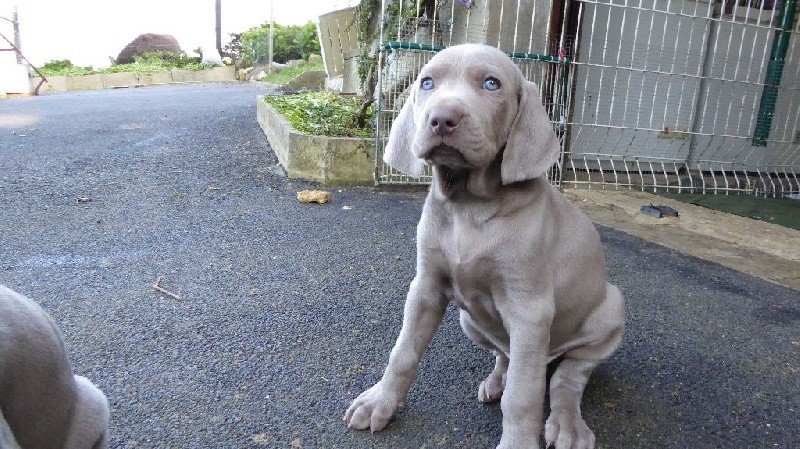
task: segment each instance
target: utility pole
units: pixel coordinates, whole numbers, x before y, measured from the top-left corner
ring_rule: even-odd
[[[268,73],[271,73],[272,69],[274,52],[273,46],[274,36],[274,0],[270,0],[270,25],[269,42],[268,46],[269,50]]]
[[[23,58],[21,52],[21,41],[20,36],[18,16],[17,6],[15,3],[12,8],[12,17],[11,19],[13,27],[13,35],[14,45],[18,51],[15,52],[18,65],[23,63]]]
[[[216,25],[216,41],[215,43],[218,54],[222,55],[221,34],[221,0],[215,0]]]

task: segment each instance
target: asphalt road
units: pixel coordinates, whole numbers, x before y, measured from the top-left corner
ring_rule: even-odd
[[[333,202],[323,205],[299,204],[296,191],[320,186],[284,178],[255,119],[255,97],[265,89],[254,85],[206,84],[55,94],[0,101],[0,282],[35,299],[49,311],[62,328],[75,371],[90,378],[110,397],[112,448],[493,448],[501,433],[501,408],[477,403],[477,384],[492,369],[492,356],[472,346],[462,334],[452,308],[425,358],[405,409],[385,431],[375,434],[347,430],[341,416],[352,398],[379,378],[399,328],[405,291],[414,273],[414,233],[424,194],[418,191],[389,191],[367,188],[333,189]],[[601,448],[800,448],[800,293],[644,241],[610,229],[601,228],[611,277],[627,298],[627,327],[622,348],[594,373],[585,395],[583,413]],[[165,288],[183,297],[180,301],[157,293],[151,287],[160,276]]]

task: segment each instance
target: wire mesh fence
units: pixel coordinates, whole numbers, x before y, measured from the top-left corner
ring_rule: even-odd
[[[482,0],[469,9],[459,0],[436,2],[434,8],[422,6],[394,21],[384,17],[383,43],[379,76],[378,151],[379,157],[392,121],[407,96],[407,88],[433,52],[451,45],[468,42],[487,43],[509,53],[529,79],[540,85],[544,103],[562,140],[562,170],[555,169],[550,179],[565,186],[682,192],[745,193],[766,196],[800,196],[800,50],[797,0],[648,0],[575,0],[564,2],[529,0]],[[376,172],[378,183],[428,182],[428,178],[408,179],[379,163]]]
[[[798,175],[800,168],[800,50],[797,43],[797,25],[791,26],[796,2],[766,2],[659,1],[649,2],[587,0],[580,3],[577,35],[581,36],[576,63],[575,108],[569,124],[570,137],[566,184],[676,192],[717,193],[741,192],[766,196],[790,196],[799,193]],[[781,53],[774,48],[780,40],[791,41]]]

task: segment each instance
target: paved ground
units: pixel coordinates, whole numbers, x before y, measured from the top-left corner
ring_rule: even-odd
[[[171,86],[49,95],[0,101],[0,282],[38,300],[61,325],[76,371],[89,377],[108,394],[112,409],[111,442],[114,448],[491,448],[500,436],[500,407],[479,405],[475,399],[478,382],[491,370],[491,357],[471,345],[459,330],[452,309],[424,360],[404,412],[382,433],[347,431],[341,417],[350,400],[379,377],[399,327],[404,294],[414,270],[414,231],[423,199],[422,193],[356,189],[334,190],[332,204],[302,205],[294,199],[296,191],[319,186],[283,178],[255,119],[256,86],[227,84]],[[612,281],[620,286],[628,301],[628,324],[622,348],[594,374],[585,396],[584,414],[601,447],[634,448],[678,447],[789,448],[800,447],[800,295],[798,291],[601,226]],[[164,287],[184,297],[179,301],[156,293],[150,286],[163,275]],[[584,196],[586,209],[614,210]],[[632,222],[618,213],[607,224]]]
[[[795,289],[800,291],[800,231],[753,219],[732,215],[638,191],[613,191],[594,189],[574,189],[567,188],[564,193],[581,207],[595,222],[680,251],[707,260]],[[640,207],[651,204],[671,206],[679,211],[679,218],[654,219],[640,214]]]

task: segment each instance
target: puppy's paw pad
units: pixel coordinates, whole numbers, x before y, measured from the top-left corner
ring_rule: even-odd
[[[595,437],[593,433],[578,414],[562,413],[553,412],[545,423],[545,439],[548,447],[554,447],[557,449],[594,449]]]

